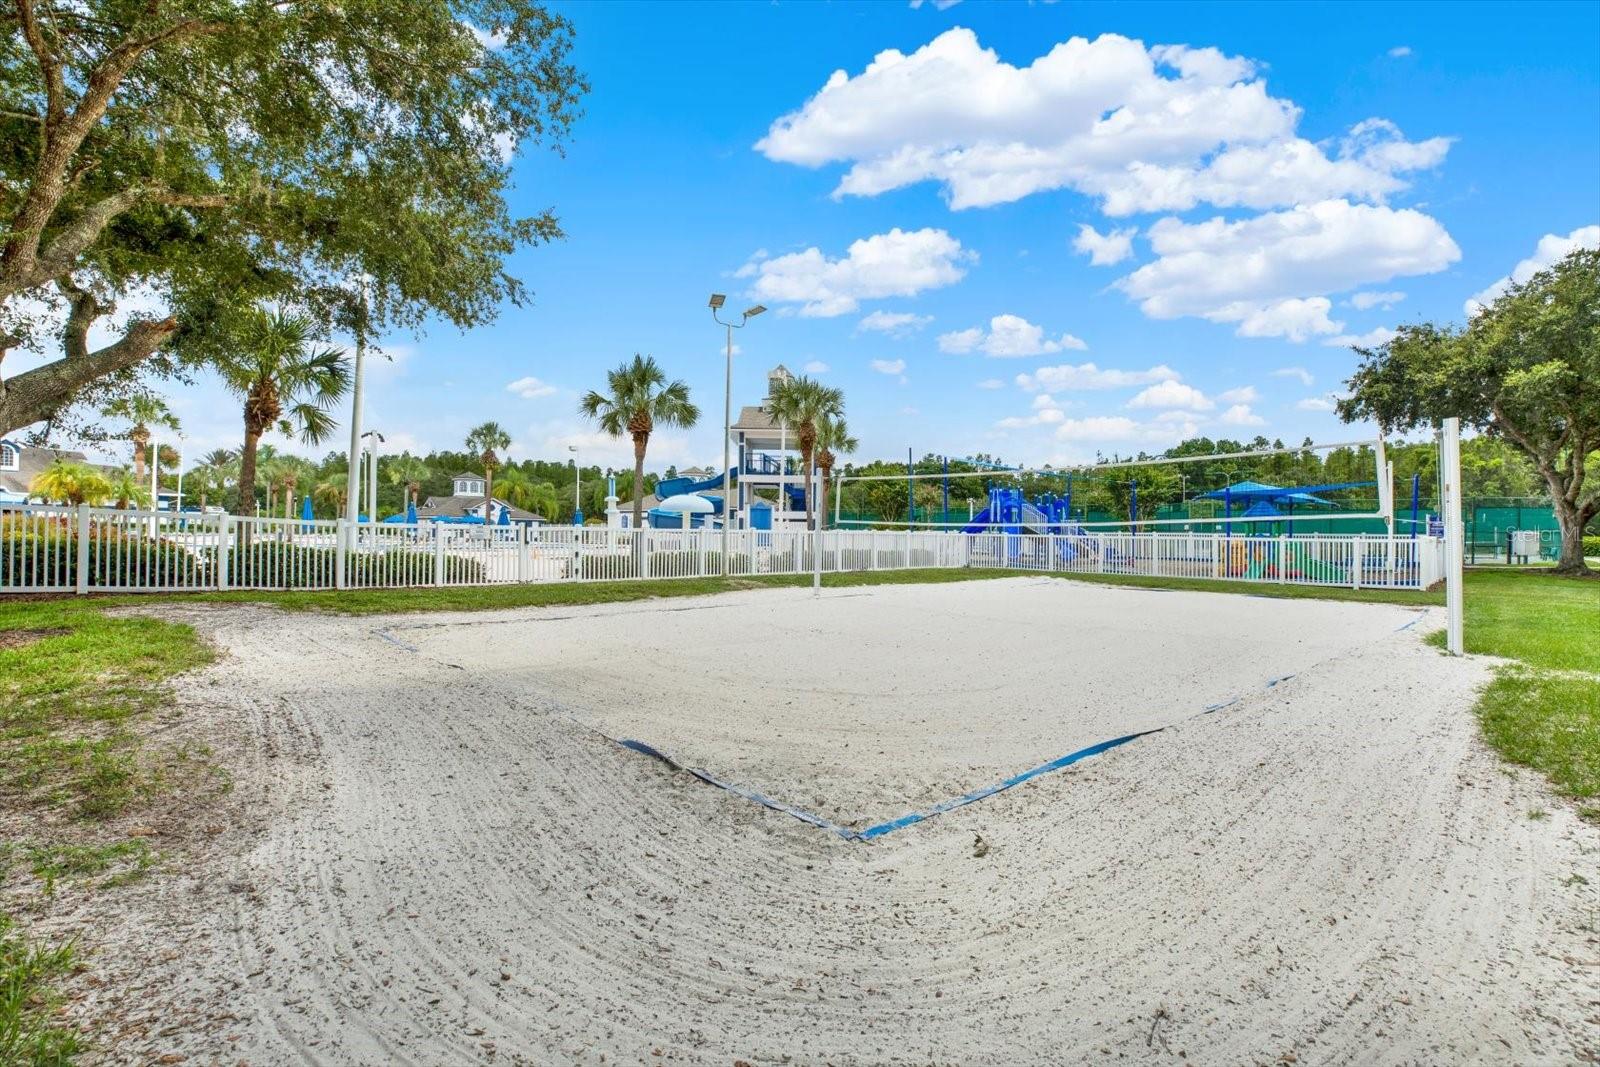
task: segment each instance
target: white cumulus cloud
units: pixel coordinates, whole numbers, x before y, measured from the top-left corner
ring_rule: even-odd
[[[1032,373],[1018,374],[1015,379],[1017,385],[1027,391],[1099,390],[1112,388],[1141,386],[1168,380],[1174,380],[1180,377],[1176,371],[1163,364],[1143,370],[1100,369],[1094,362],[1075,365],[1044,366]]]
[[[1533,254],[1516,265],[1509,276],[1501,278],[1466,301],[1463,309],[1469,317],[1477,314],[1499,296],[1513,283],[1523,283],[1540,271],[1551,266],[1575,250],[1600,248],[1600,225],[1589,225],[1575,230],[1564,237],[1556,234],[1547,234],[1540,239]]]
[[[1254,386],[1244,386],[1231,389],[1218,394],[1217,398],[1220,402],[1230,404],[1250,404],[1260,400],[1260,395]]]
[[[1091,224],[1080,224],[1078,236],[1073,240],[1073,249],[1089,256],[1091,265],[1097,266],[1114,265],[1133,256],[1132,237],[1138,232],[1136,228],[1114,229],[1105,234],[1099,233]]]
[[[1239,336],[1281,336],[1298,341],[1315,334],[1338,334],[1344,325],[1328,316],[1331,305],[1325,294],[1400,276],[1440,272],[1460,258],[1459,247],[1436,220],[1418,211],[1330,200],[1233,221],[1218,217],[1192,224],[1170,216],[1149,227],[1148,235],[1157,258],[1115,282],[1151,318],[1202,317],[1212,321],[1236,323]]]
[[[1124,416],[1091,416],[1082,418],[1066,418],[1056,425],[1053,436],[1060,441],[1095,443],[1130,442],[1153,445],[1171,445],[1198,432],[1199,424],[1191,419],[1158,420],[1151,423],[1142,423]]]
[[[977,327],[941,335],[938,340],[940,350],[947,353],[962,354],[978,350],[992,358],[1016,358],[1058,353],[1064,350],[1085,350],[1088,346],[1081,339],[1066,333],[1053,339],[1046,336],[1043,328],[1017,315],[1003,314],[992,317],[987,332]]]
[[[1214,402],[1198,389],[1176,380],[1169,379],[1148,387],[1138,393],[1128,403],[1129,408],[1183,409],[1193,411],[1205,411],[1214,408]]]
[[[540,380],[538,377],[526,376],[510,383],[506,386],[506,390],[524,399],[536,399],[551,395],[558,391],[556,387]]]
[[[870,364],[873,370],[886,375],[902,375],[906,368],[906,362],[902,359],[891,360],[873,359]]]
[[[1017,429],[1043,425],[1052,425],[1062,423],[1065,418],[1061,405],[1049,394],[1038,394],[1031,404],[1031,414],[1027,416],[1004,418],[995,425],[1002,429]]]
[[[1271,372],[1271,376],[1297,379],[1303,386],[1308,387],[1314,383],[1314,377],[1305,367],[1294,366],[1275,369]]]
[[[1153,45],[1113,34],[1065,40],[1024,67],[1005,62],[970,29],[954,27],[909,54],[893,49],[882,51],[857,75],[838,69],[802,107],[777,119],[755,147],[774,160],[811,167],[847,163],[834,196],[870,196],[924,181],[938,181],[955,210],[1009,202],[1042,191],[1067,187],[1100,199],[1107,214],[1189,209],[1200,203],[1263,208],[1343,195],[1376,202],[1406,187],[1405,173],[1438,165],[1449,148],[1446,137],[1411,143],[1386,119],[1366,119],[1327,150],[1295,134],[1301,111],[1292,101],[1271,96],[1255,62],[1207,47]]]
[[[1266,420],[1255,414],[1249,405],[1241,403],[1233,405],[1222,414],[1219,421],[1225,425],[1241,427],[1255,427],[1265,425]]]
[[[1322,344],[1332,347],[1358,347],[1367,348],[1379,346],[1393,339],[1396,335],[1395,331],[1387,327],[1380,326],[1363,334],[1343,334],[1325,339]]]
[[[1384,292],[1376,291],[1355,292],[1349,299],[1349,304],[1358,310],[1366,310],[1377,307],[1387,310],[1406,298],[1406,293],[1397,291]]]
[[[828,363],[818,360],[810,360],[802,368],[804,373],[818,375],[828,373],[831,369]]]
[[[1005,384],[1004,379],[992,378],[982,380],[977,383],[977,388],[985,390],[998,390],[1004,388]]]
[[[963,249],[960,242],[942,229],[928,228],[912,231],[894,230],[853,241],[843,257],[830,259],[818,247],[774,257],[759,252],[736,273],[737,277],[753,279],[750,293],[759,300],[778,305],[797,305],[801,316],[832,317],[856,311],[862,300],[913,296],[925,290],[948,286],[960,280],[976,255]]]
[[[1299,411],[1330,412],[1335,411],[1335,403],[1330,397],[1309,397],[1299,400],[1295,406]]]
[[[880,332],[899,337],[903,337],[924,327],[934,319],[931,315],[918,315],[907,312],[889,312],[877,309],[861,319],[856,328],[857,332],[868,331]]]

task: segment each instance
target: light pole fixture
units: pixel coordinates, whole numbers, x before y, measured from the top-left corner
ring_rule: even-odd
[[[356,350],[351,401],[352,409],[350,428],[345,516],[347,523],[354,524],[358,521],[359,496],[361,489],[358,466],[361,447],[367,324],[368,326],[368,280],[364,275],[360,280],[360,297],[355,332]]]
[[[386,442],[384,435],[374,429],[360,434],[362,439],[373,438],[365,449],[367,469],[366,487],[368,510],[368,521],[376,523],[377,519],[377,469],[380,444]]]
[[[732,497],[730,454],[731,430],[731,386],[733,330],[744,327],[750,319],[766,311],[765,307],[757,303],[744,312],[739,322],[725,321],[718,316],[718,310],[724,306],[726,297],[722,294],[712,293],[707,304],[715,321],[726,328],[725,398],[723,457],[723,494],[721,552],[722,558],[722,572],[724,576],[728,573],[729,543]]]
[[[581,499],[581,466],[579,462],[578,447],[574,445],[568,445],[568,451],[572,453],[575,473],[574,508],[574,517],[573,522],[574,526],[582,526]]]

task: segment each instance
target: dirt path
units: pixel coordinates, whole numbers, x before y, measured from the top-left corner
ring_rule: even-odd
[[[241,823],[223,833],[212,860],[141,890],[92,961],[102,975],[140,976],[129,992],[108,987],[85,1004],[150,1014],[116,1050],[119,1062],[187,1054],[190,1063],[941,1063],[1088,1062],[1310,1063],[1573,1062],[1596,1054],[1600,992],[1600,836],[1478,744],[1468,707],[1486,666],[1443,658],[1373,608],[1375,640],[1342,651],[1230,707],[869,845],[841,841],[601,740],[520,677],[446,666],[377,632],[402,620],[344,620],[232,607],[190,613],[230,654],[180,690],[190,714],[231,737]],[[929,611],[952,610],[959,585],[877,591]],[[774,612],[802,593],[731,594]]]

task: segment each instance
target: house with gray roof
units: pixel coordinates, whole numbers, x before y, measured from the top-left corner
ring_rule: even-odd
[[[117,470],[115,466],[90,463],[83,452],[45,447],[27,446],[17,439],[5,438],[0,440],[0,503],[27,503],[31,495],[29,487],[35,478],[56,462],[82,463],[108,473]]]
[[[463,471],[452,477],[452,496],[429,496],[417,509],[417,521],[424,522],[441,519],[454,520],[474,515],[491,523],[497,521],[502,508],[507,509],[510,521],[517,524],[534,525],[548,523],[545,517],[516,507],[498,498],[493,498],[491,512],[485,517],[484,496],[486,482],[484,474]]]

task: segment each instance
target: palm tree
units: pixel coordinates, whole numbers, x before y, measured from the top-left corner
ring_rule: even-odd
[[[185,475],[190,492],[198,499],[198,506],[203,514],[205,510],[210,493],[221,491],[220,473],[214,468],[202,463],[193,468]]]
[[[179,430],[179,421],[161,398],[152,394],[142,393],[117,399],[103,408],[102,413],[108,417],[126,420],[133,424],[124,436],[133,444],[133,478],[143,480],[146,473],[146,452],[151,436],[151,425],[164,427],[174,431]]]
[[[227,487],[227,480],[239,456],[226,448],[214,448],[204,455],[186,476],[200,500],[200,511],[205,512],[206,499],[212,493],[221,494]]]
[[[496,422],[488,421],[472,429],[465,440],[468,451],[481,451],[480,458],[485,471],[486,481],[484,512],[486,525],[493,522],[493,517],[490,513],[492,507],[494,470],[498,467],[500,462],[497,450],[509,449],[511,442],[510,435]]]
[[[423,460],[408,453],[392,458],[385,466],[386,475],[391,484],[404,486],[407,500],[413,508],[417,505],[417,498],[423,481],[431,475],[431,470]]]
[[[29,485],[29,492],[50,501],[59,501],[74,505],[88,504],[92,506],[102,505],[113,496],[112,482],[101,471],[84,463],[68,462],[58,460],[36,476]]]
[[[635,354],[632,360],[607,374],[609,396],[591,390],[580,402],[580,413],[596,420],[602,430],[612,437],[631,436],[634,446],[633,529],[641,528],[645,456],[650,435],[656,426],[692,427],[699,418],[699,409],[691,402],[687,385],[679,379],[668,383],[664,373],[652,357]],[[724,502],[724,521],[730,502]]]
[[[311,491],[314,502],[318,505],[329,508],[336,517],[343,515],[348,483],[346,474],[342,473],[316,483]]]
[[[145,480],[124,466],[109,476],[110,496],[118,510],[126,510],[130,506],[147,506],[150,499],[150,493]]]
[[[277,491],[283,480],[284,474],[284,459],[274,455],[269,457],[263,457],[258,464],[255,472],[257,484],[265,489],[265,501],[262,515],[269,517],[273,515],[278,497]]]
[[[240,335],[237,347],[213,362],[227,390],[243,400],[244,442],[240,460],[238,509],[244,513],[248,494],[253,494],[260,436],[275,427],[285,434],[294,434],[307,444],[321,443],[337,425],[328,410],[347,390],[350,379],[349,363],[340,350],[313,346],[311,319],[283,311],[253,311]]]
[[[814,379],[802,376],[774,384],[769,403],[769,413],[774,420],[794,428],[797,433],[802,453],[806,488],[805,496],[808,528],[814,527],[815,503],[811,479],[818,442],[819,427],[825,420],[843,417],[843,395],[841,390],[826,386]]]
[[[533,492],[535,483],[520,469],[513,465],[508,465],[499,473],[498,490],[502,498],[508,503],[519,508],[528,509],[527,501]]]
[[[827,490],[829,477],[836,461],[834,450],[845,453],[855,452],[860,443],[851,435],[842,413],[822,419],[817,425],[817,463],[821,473],[818,495],[819,519],[818,528],[827,528]]]
[[[283,512],[286,519],[293,518],[292,508],[296,497],[296,486],[303,483],[309,483],[315,472],[311,464],[303,458],[292,456],[284,456],[277,464],[275,471],[276,481],[283,491]]]

